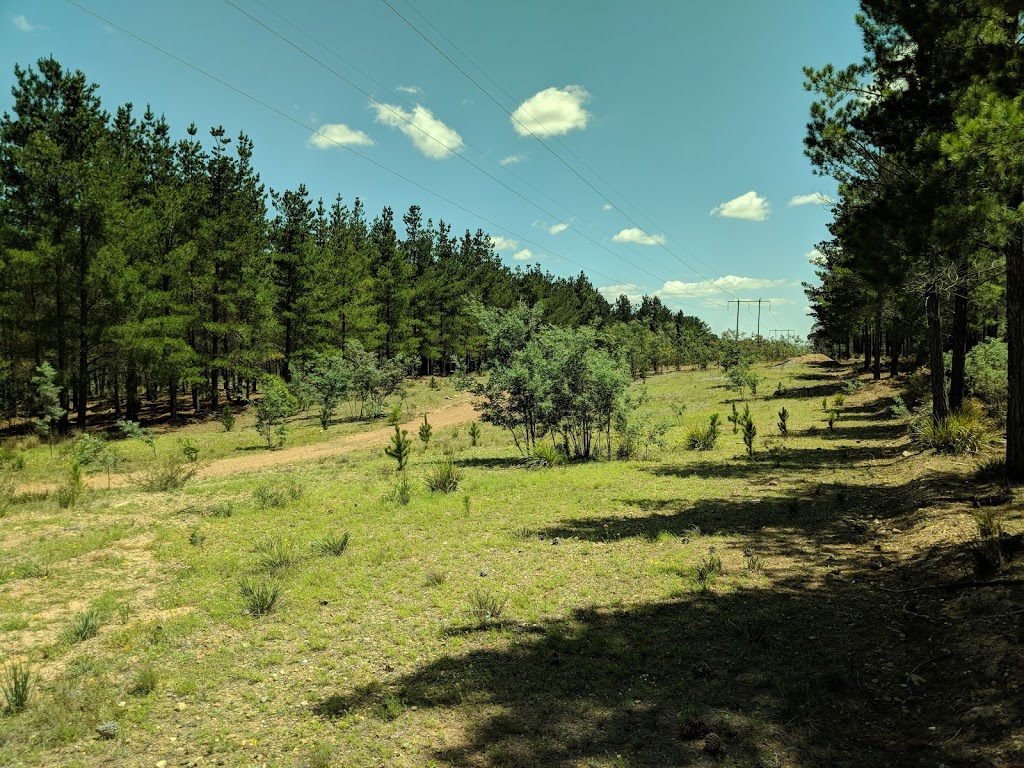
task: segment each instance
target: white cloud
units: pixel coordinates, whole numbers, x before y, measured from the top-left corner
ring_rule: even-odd
[[[825,255],[816,248],[804,254],[805,258],[811,263],[815,265],[823,265],[825,261]]]
[[[666,239],[663,234],[656,234],[652,235],[639,228],[628,228],[620,231],[612,238],[614,242],[623,243],[632,243],[646,245],[664,245]]]
[[[569,225],[563,222],[560,222],[548,228],[548,232],[552,235],[556,235],[568,229]]]
[[[755,221],[764,221],[768,216],[770,209],[767,199],[759,195],[755,191],[751,191],[726,202],[711,210],[710,214],[723,217],[743,219]]]
[[[613,210],[614,206],[610,203],[606,203],[602,205],[602,210],[607,211]]]
[[[530,261],[540,257],[534,254],[529,248],[525,248],[513,254],[513,259],[519,261]]]
[[[500,165],[505,166],[516,164],[520,163],[526,159],[526,155],[520,154],[513,154],[515,155],[510,155],[503,158],[499,161]]]
[[[347,146],[366,146],[374,144],[373,140],[363,131],[353,129],[342,123],[335,124],[324,124],[309,138],[308,145],[317,149],[331,149],[340,145]]]
[[[492,235],[491,239],[496,251],[511,251],[518,247],[518,241],[514,240],[498,235]]]
[[[788,204],[791,207],[813,204],[825,204],[827,199],[823,196],[817,193],[808,193],[810,194],[799,195],[792,197]]]
[[[710,281],[698,282],[666,281],[663,286],[657,293],[663,296],[709,296],[742,290],[747,291],[778,287],[787,285],[788,281],[784,279],[777,280],[743,277],[732,275],[727,275]]]
[[[597,290],[606,300],[613,302],[621,295],[626,295],[631,302],[637,302],[642,298],[643,292],[641,288],[635,284],[619,284],[610,286],[598,287]]]
[[[20,15],[13,18],[13,25],[21,32],[28,33],[46,28],[40,26],[34,25],[28,21],[28,20],[24,15]]]
[[[435,159],[444,159],[463,148],[463,141],[460,135],[435,117],[430,111],[418,103],[411,112],[395,105],[386,105],[375,103],[371,105],[376,112],[376,121],[398,129],[411,139],[415,147],[428,157]]]
[[[561,89],[552,87],[539,92],[522,103],[512,115],[513,129],[521,136],[535,135],[539,137],[556,136],[587,127],[590,116],[584,106],[590,99],[590,94],[580,85],[568,85]]]
[[[418,86],[413,85],[409,86],[405,85],[397,85],[394,89],[395,91],[407,94],[414,95],[418,95],[422,94],[422,89]]]

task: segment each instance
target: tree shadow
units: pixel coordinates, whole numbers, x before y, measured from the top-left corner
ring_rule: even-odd
[[[524,459],[521,457],[482,457],[466,458],[458,457],[453,462],[458,466],[464,468],[478,468],[501,469],[523,468],[523,463]]]
[[[961,661],[941,648],[941,640],[919,626],[921,621],[850,577],[832,579],[825,572],[821,577],[772,581],[768,576],[751,577],[749,585],[726,592],[682,589],[674,598],[612,610],[595,606],[576,610],[568,617],[529,625],[529,631],[503,633],[495,648],[486,645],[493,637],[480,635],[467,651],[448,654],[397,678],[326,694],[312,710],[327,719],[359,713],[388,720],[443,710],[446,721],[464,726],[433,752],[434,760],[452,766],[655,766],[708,765],[698,735],[702,724],[722,737],[727,765],[790,765],[799,768],[827,765],[979,765],[960,752],[958,702],[934,695],[928,680],[957,673]],[[1005,689],[989,694],[998,703],[1012,705],[1017,694]],[[1010,729],[1010,723],[986,730],[986,738],[998,738]],[[860,578],[870,572],[866,558],[849,571]]]

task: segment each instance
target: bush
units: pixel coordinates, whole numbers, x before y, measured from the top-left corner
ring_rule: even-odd
[[[546,442],[534,444],[531,457],[524,460],[524,463],[531,468],[549,468],[561,465],[564,461],[564,456],[554,445]]]
[[[73,461],[69,467],[68,474],[65,479],[57,488],[57,494],[58,504],[60,508],[72,508],[76,506],[77,502],[85,492],[85,486],[84,479],[81,467],[77,461]]]
[[[297,411],[298,401],[279,377],[267,375],[261,381],[262,394],[256,405],[257,420],[254,427],[266,440],[268,449],[284,446],[287,430],[285,420]]]
[[[982,408],[978,401],[970,399],[965,401],[960,410],[952,413],[946,419],[934,420],[929,412],[917,412],[910,426],[911,436],[915,443],[937,451],[958,454],[976,453],[993,439]]]
[[[461,480],[461,472],[452,459],[450,455],[430,469],[426,477],[426,484],[431,491],[449,493],[456,490]]]
[[[10,664],[4,667],[3,675],[0,679],[8,711],[12,713],[18,713],[26,708],[32,692],[32,673],[28,662]]]
[[[180,489],[190,480],[194,478],[199,470],[199,466],[193,462],[188,461],[183,455],[167,455],[160,458],[140,471],[135,480],[144,490],[154,492],[165,492]]]
[[[695,425],[690,428],[686,434],[685,443],[688,450],[709,451],[715,448],[720,434],[720,430],[718,425],[719,415],[716,413],[711,416],[707,425]]]
[[[270,613],[274,608],[281,595],[282,589],[280,583],[273,579],[257,578],[246,578],[239,583],[239,589],[245,610],[249,614],[255,617],[261,617]]]

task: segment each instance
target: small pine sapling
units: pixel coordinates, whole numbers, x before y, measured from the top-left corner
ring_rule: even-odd
[[[778,413],[779,419],[778,426],[781,436],[788,436],[788,422],[789,412],[784,406]]]
[[[468,432],[472,447],[477,447],[481,432],[479,425],[476,421],[472,421],[468,429]]]
[[[235,417],[230,404],[225,404],[222,410],[222,424],[226,432],[231,432],[235,424]]]
[[[391,444],[383,450],[386,455],[396,460],[399,472],[403,470],[411,452],[412,442],[407,437],[408,431],[400,429],[399,425],[395,425],[395,432],[391,439]]]
[[[731,403],[732,409],[732,413],[727,416],[727,420],[733,424],[733,434],[737,433],[741,423],[740,419],[735,402]]]
[[[423,445],[425,451],[427,450],[431,438],[432,428],[427,419],[427,414],[424,414],[423,423],[419,428],[419,437]]]
[[[752,457],[754,452],[754,440],[757,434],[757,430],[751,418],[748,417],[743,424],[744,430],[743,435],[743,439],[747,449],[748,456]]]
[[[828,427],[830,431],[834,431],[834,427],[839,418],[839,414],[837,410],[833,409],[829,411],[828,423]]]
[[[829,410],[828,402],[827,397],[823,397],[822,404],[822,409],[824,412],[828,412]]]

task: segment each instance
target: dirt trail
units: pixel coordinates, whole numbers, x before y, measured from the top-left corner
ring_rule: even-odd
[[[197,475],[201,478],[210,478],[264,470],[284,465],[312,461],[376,446],[383,448],[393,433],[393,427],[389,426],[342,437],[326,442],[285,448],[274,451],[252,451],[240,456],[233,456],[212,461],[204,466]],[[434,411],[429,411],[429,418],[432,428],[442,429],[470,422],[477,418],[471,402],[465,400]],[[91,488],[106,489],[108,484],[105,474],[85,477],[86,484]],[[56,486],[48,484],[25,484],[18,487],[19,492],[32,492],[53,491]],[[401,426],[414,434],[422,420],[422,413],[415,418],[406,422]],[[116,476],[110,480],[109,487],[121,487],[130,484],[130,477]]]
[[[244,472],[250,472],[288,464],[310,461],[342,454],[375,446],[384,447],[393,433],[393,427],[383,427],[372,431],[346,436],[330,442],[293,447],[271,452],[255,452],[251,455],[225,458],[211,462],[201,470],[199,477],[219,477]],[[477,417],[471,402],[461,402],[436,411],[429,412],[429,420],[432,427],[438,429],[449,427],[472,421]],[[414,432],[422,420],[421,416],[401,426]]]

